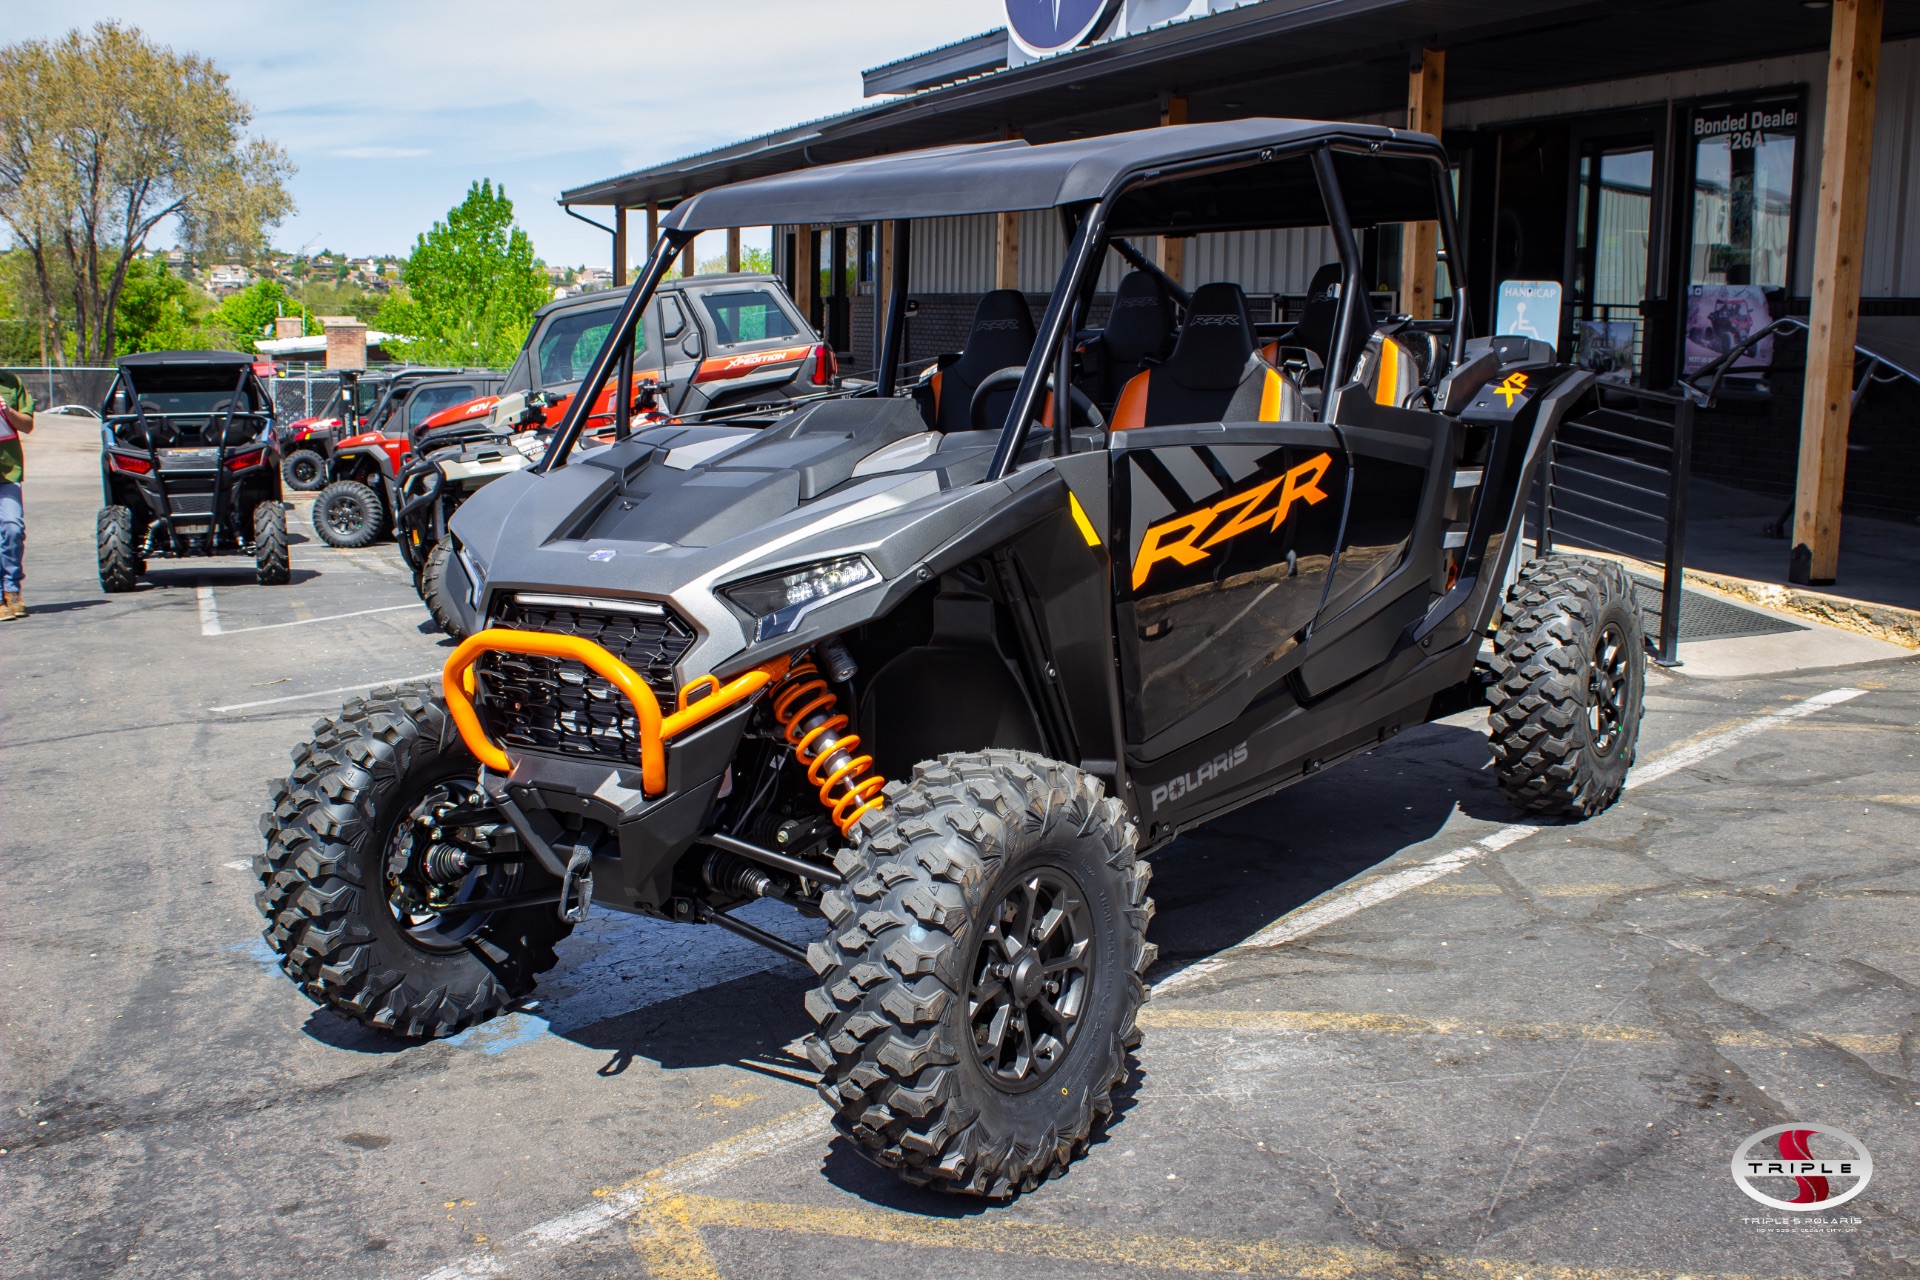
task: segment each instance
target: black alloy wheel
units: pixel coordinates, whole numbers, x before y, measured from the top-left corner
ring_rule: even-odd
[[[975,949],[969,995],[969,1015],[976,1057],[991,1083],[1010,1092],[1022,1092],[1043,1083],[1065,1059],[1079,1029],[1082,1010],[1094,982],[1095,940],[1091,917],[1081,887],[1063,867],[1043,867],[1015,882],[988,913]]]
[[[450,908],[504,898],[518,891],[519,865],[488,861],[487,832],[477,825],[442,827],[441,814],[484,804],[484,798],[474,780],[455,777],[432,787],[393,827],[386,849],[386,900],[393,917],[413,944],[432,951],[452,952],[463,949],[467,939],[484,928],[492,913],[478,910],[448,912]]]
[[[1609,753],[1627,721],[1631,679],[1629,655],[1632,651],[1617,622],[1609,622],[1596,641],[1589,680],[1589,726],[1595,751]]]

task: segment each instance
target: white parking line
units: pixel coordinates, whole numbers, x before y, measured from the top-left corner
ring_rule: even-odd
[[[205,632],[203,619],[203,634],[218,634],[231,635],[321,623],[368,615],[410,609],[422,609],[427,606],[417,601],[412,603],[355,611],[341,614],[301,619],[288,622],[247,627],[221,629],[216,620],[213,632]],[[211,597],[211,588],[205,588],[209,602]]]
[[[570,1245],[605,1230],[661,1194],[687,1190],[750,1161],[831,1132],[826,1108],[813,1106],[689,1156],[630,1185],[605,1193],[593,1205],[537,1223],[512,1237],[501,1252],[474,1254],[426,1274],[420,1280],[495,1280],[518,1273],[503,1255],[528,1253]],[[1178,988],[1221,967],[1232,951],[1289,941],[1399,895],[1530,836],[1542,827],[1518,822],[1499,829],[1463,847],[1330,896],[1273,923],[1237,947],[1162,980],[1151,988],[1156,995]],[[1762,715],[1677,749],[1637,770],[1626,785],[1630,788],[1671,775],[1770,728],[1858,697],[1865,690],[1843,687]]]
[[[438,678],[443,673],[438,670],[430,673],[386,678],[378,680],[256,701],[208,708],[210,712],[223,713],[300,701],[383,686],[417,682]]]
[[[1190,966],[1153,985],[1156,995],[1191,985],[1226,965],[1235,952],[1279,946],[1443,877],[1534,834],[1541,826],[1517,822],[1451,851],[1332,893],[1271,923],[1236,946]],[[1624,787],[1629,790],[1661,779],[1707,759],[1761,732],[1860,696],[1865,690],[1844,688],[1816,695],[1799,703],[1764,714],[1677,749],[1632,771]]]
[[[196,591],[202,635],[207,636],[223,634],[213,590],[212,584],[203,582],[197,586]]]

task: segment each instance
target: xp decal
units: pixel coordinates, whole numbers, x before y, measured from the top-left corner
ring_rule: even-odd
[[[1332,462],[1332,454],[1323,452],[1264,483],[1193,512],[1148,526],[1133,565],[1131,584],[1136,592],[1146,583],[1155,565],[1169,560],[1189,567],[1208,558],[1218,545],[1259,527],[1278,532],[1297,501],[1315,505],[1330,496],[1319,486]],[[1271,505],[1264,505],[1278,489],[1278,495]]]
[[[1150,794],[1150,809],[1157,812],[1163,803],[1177,800],[1217,779],[1246,761],[1248,753],[1247,742],[1242,742],[1229,750],[1221,753],[1198,767],[1153,788]]]

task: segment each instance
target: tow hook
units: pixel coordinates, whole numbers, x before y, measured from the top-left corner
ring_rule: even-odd
[[[563,877],[560,900],[557,909],[560,918],[570,923],[579,923],[585,921],[593,892],[593,884],[591,847],[585,843],[574,845]]]

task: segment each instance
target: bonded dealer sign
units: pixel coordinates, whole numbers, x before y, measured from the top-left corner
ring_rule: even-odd
[[[1011,39],[1027,54],[1037,57],[1059,52],[1082,44],[1105,26],[1121,6],[1121,0],[1004,0]]]

